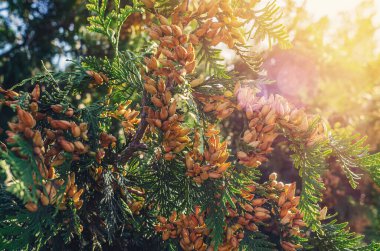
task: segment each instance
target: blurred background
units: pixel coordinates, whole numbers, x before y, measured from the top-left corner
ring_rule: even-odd
[[[372,152],[378,152],[380,148],[380,0],[278,0],[279,5],[283,8],[282,22],[288,29],[293,47],[286,50],[274,46],[269,50],[263,50],[263,71],[273,83],[261,85],[265,94],[277,93],[285,97],[296,106],[305,108],[309,113],[318,113],[328,120],[332,127],[340,128],[368,136],[367,142]],[[110,56],[111,51],[109,42],[102,37],[86,31],[88,13],[83,0],[9,0],[0,2],[0,87],[9,88],[22,80],[45,70],[70,70],[70,59],[78,60],[81,55]],[[340,221],[349,221],[353,230],[367,235],[367,240],[380,240],[380,189],[373,184],[368,177],[363,176],[359,189],[353,190],[340,170],[332,165],[331,170],[323,176],[326,184],[325,203],[331,209],[331,213],[338,212]],[[286,145],[280,142],[275,147],[272,160],[265,169],[268,173],[275,171],[279,173],[280,179],[289,182],[297,178],[297,173],[291,166]],[[125,48],[137,48],[139,39],[145,39],[137,33],[141,27],[142,17],[137,14],[127,20],[123,28],[121,45]],[[235,70],[254,78],[258,76],[249,72],[233,54],[226,52],[226,61],[235,63]],[[7,117],[7,111],[0,109],[0,117]],[[4,118],[0,122],[0,127],[5,127]],[[238,124],[235,119],[230,128]],[[145,16],[144,22],[148,21]]]

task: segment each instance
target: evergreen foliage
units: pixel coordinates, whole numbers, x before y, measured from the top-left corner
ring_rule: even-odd
[[[308,248],[318,250],[373,250],[379,245],[375,243],[365,247],[361,237],[347,231],[345,223],[337,224],[334,220],[323,224],[326,212],[320,209],[321,194],[324,186],[320,176],[328,170],[327,159],[334,158],[342,167],[353,188],[359,178],[357,169],[368,172],[378,181],[380,176],[379,155],[369,155],[364,140],[350,134],[325,127],[321,121],[294,107],[281,97],[266,97],[258,95],[256,86],[249,86],[238,73],[229,71],[221,62],[220,50],[214,47],[222,42],[237,52],[255,72],[259,71],[261,61],[258,56],[245,56],[245,39],[252,37],[256,40],[276,41],[285,48],[289,43],[283,25],[279,24],[280,10],[273,1],[260,10],[256,1],[159,1],[143,0],[121,7],[119,1],[112,2],[90,0],[87,8],[95,15],[89,18],[89,30],[105,35],[114,47],[114,58],[86,57],[75,63],[72,71],[60,73],[47,72],[25,80],[12,90],[0,89],[0,102],[14,111],[16,117],[8,123],[6,142],[0,142],[1,172],[0,214],[5,216],[0,225],[0,247],[5,250],[56,249],[129,250],[176,249],[193,250],[299,250]],[[300,197],[296,196],[296,183],[282,184],[273,172],[265,182],[259,182],[261,164],[269,158],[272,144],[278,135],[285,139],[292,152],[292,159],[302,181]],[[142,51],[119,51],[120,28],[130,15],[138,10],[151,17],[155,22],[142,23],[152,41],[144,45]],[[227,140],[221,137],[221,121],[232,114],[241,114],[245,131],[241,133],[239,149],[230,149]],[[251,24],[252,28],[247,37],[243,35],[243,26]],[[15,92],[20,85],[32,90]]]

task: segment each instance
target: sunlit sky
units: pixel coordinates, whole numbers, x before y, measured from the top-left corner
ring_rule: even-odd
[[[312,13],[313,18],[318,19],[324,16],[328,16],[332,22],[330,23],[334,26],[334,16],[342,12],[354,12],[356,8],[360,3],[364,2],[364,0],[306,0],[306,7],[309,12]],[[380,0],[374,0],[375,4],[376,4],[376,8],[375,12],[376,14],[373,20],[374,24],[380,25]],[[375,37],[379,43],[379,47],[377,52],[380,52],[380,32],[378,31],[375,35]],[[294,0],[301,4],[305,0]],[[338,22],[335,24],[337,25],[340,23]]]
[[[361,0],[307,0],[307,3],[306,8],[318,18],[326,15],[330,17],[333,17],[340,12],[345,11],[350,11],[354,10],[356,6],[362,2],[364,2]],[[380,10],[380,0],[375,0],[378,15],[377,16],[377,20],[380,21],[380,16],[379,18]],[[298,2],[302,2],[302,0],[297,0]]]

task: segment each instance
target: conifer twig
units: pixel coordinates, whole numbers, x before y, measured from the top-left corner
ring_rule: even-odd
[[[147,115],[144,109],[145,106],[147,102],[147,94],[144,88],[143,92],[142,103],[142,107],[141,120],[135,135],[133,136],[132,140],[128,145],[128,146],[121,151],[115,159],[115,163],[125,164],[132,156],[134,152],[148,148],[146,146],[146,145],[140,142],[144,135],[148,124],[146,120]]]

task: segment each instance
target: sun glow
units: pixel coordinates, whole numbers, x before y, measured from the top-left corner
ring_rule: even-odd
[[[306,8],[316,17],[329,16],[330,18],[334,18],[338,13],[346,11],[351,11],[355,10],[356,6],[362,2],[364,2],[360,0],[308,0],[306,4]]]
[[[368,92],[376,82],[370,79],[367,71],[373,69],[367,66],[370,64],[375,70],[380,53],[380,0],[296,0],[297,5],[301,10],[297,22],[292,24],[295,11],[286,13],[289,1],[283,0],[281,5],[285,12],[284,19],[290,19],[289,31],[292,40],[293,48],[289,50],[274,50],[264,64],[264,68],[268,74],[268,78],[276,81],[275,90],[301,106],[311,106],[317,109],[324,106],[323,111],[329,114],[339,111],[347,112],[358,106],[359,99]],[[353,100],[352,107],[345,105],[349,99]]]

